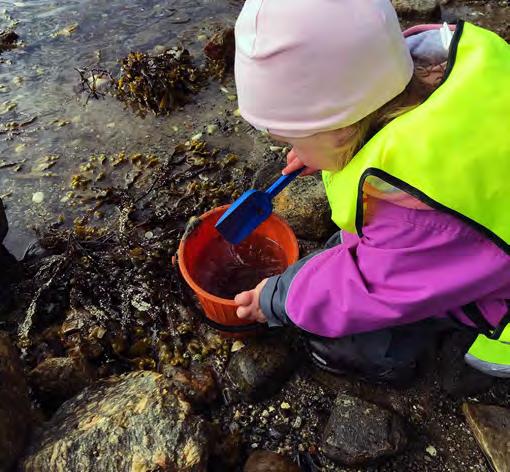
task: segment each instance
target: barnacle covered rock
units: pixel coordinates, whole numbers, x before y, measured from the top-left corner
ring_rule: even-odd
[[[86,389],[79,395],[63,404],[39,435],[33,439],[26,456],[19,469],[26,472],[49,470],[65,470],[138,471],[159,470],[201,472],[206,470],[208,455],[208,439],[205,420],[193,414],[190,404],[175,394],[166,378],[158,373],[142,371],[103,380]]]

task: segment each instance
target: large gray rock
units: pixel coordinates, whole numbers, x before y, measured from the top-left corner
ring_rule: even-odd
[[[355,397],[340,393],[336,398],[332,412],[325,429],[322,440],[324,453],[333,460],[345,465],[358,465],[396,454],[404,449],[407,444],[407,438],[403,419],[397,415],[376,405]]]
[[[439,0],[392,0],[392,4],[400,17],[408,19],[435,19],[439,17],[440,13],[440,9]]]
[[[288,222],[298,237],[303,239],[316,240],[324,239],[334,233],[336,228],[331,219],[331,212],[323,183],[315,176],[308,176],[306,177],[298,178],[293,182],[276,197],[274,201],[274,211]]]
[[[496,472],[510,472],[510,409],[498,406],[471,404],[463,404],[463,410],[469,426],[481,448],[492,464]]]
[[[31,412],[27,386],[17,352],[6,333],[0,331],[0,471],[10,470],[24,449],[31,422]]]
[[[206,470],[208,455],[208,443],[205,421],[192,413],[191,405],[174,393],[167,379],[162,375],[152,372],[141,371],[99,381],[62,405],[38,436],[33,439],[26,456],[21,464],[21,470],[28,472],[50,471],[83,472],[89,471],[114,472],[137,472],[159,470],[182,472],[200,472]]]
[[[272,395],[279,389],[292,373],[295,362],[295,356],[282,340],[273,338],[269,340],[261,340],[253,343],[236,352],[232,357],[227,369],[227,376],[237,389],[243,398],[249,400],[258,400]]]
[[[94,372],[88,363],[84,360],[80,358],[68,357],[56,357],[44,360],[33,369],[29,374],[30,382],[36,393],[39,399],[45,402],[55,402],[59,403],[68,399],[77,394],[86,387],[91,384],[95,376]]]

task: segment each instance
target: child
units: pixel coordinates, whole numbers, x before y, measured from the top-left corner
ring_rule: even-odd
[[[303,259],[282,274],[262,281],[257,287],[236,297],[238,317],[275,326],[293,325],[308,333],[312,357],[317,364],[336,373],[351,368],[371,379],[397,379],[408,376],[419,356],[430,342],[432,333],[452,320],[481,332],[465,358],[471,365],[493,375],[510,376],[510,328],[504,330],[510,317],[506,300],[510,300],[510,187],[507,183],[510,167],[510,45],[489,31],[461,22],[455,27],[429,25],[412,28],[403,36],[390,0],[247,0],[236,24],[236,79],[241,113],[253,126],[292,146],[284,174],[306,165],[305,174],[321,169],[335,224],[344,230],[329,241],[325,249]]]

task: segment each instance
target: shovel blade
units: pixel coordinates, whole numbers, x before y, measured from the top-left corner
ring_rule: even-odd
[[[266,193],[255,190],[250,190],[246,192],[233,203],[216,224],[215,227],[226,240],[233,244],[238,244],[248,237],[255,229],[269,217],[272,212],[272,206],[270,197]]]

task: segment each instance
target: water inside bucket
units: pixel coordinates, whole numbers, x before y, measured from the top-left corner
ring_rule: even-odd
[[[214,295],[227,299],[232,299],[240,292],[252,289],[263,279],[283,272],[287,266],[285,252],[276,242],[267,237],[255,234],[239,245],[233,245],[227,242],[219,233],[207,243],[202,249],[198,259],[200,263],[195,270],[194,279],[201,288]]]

